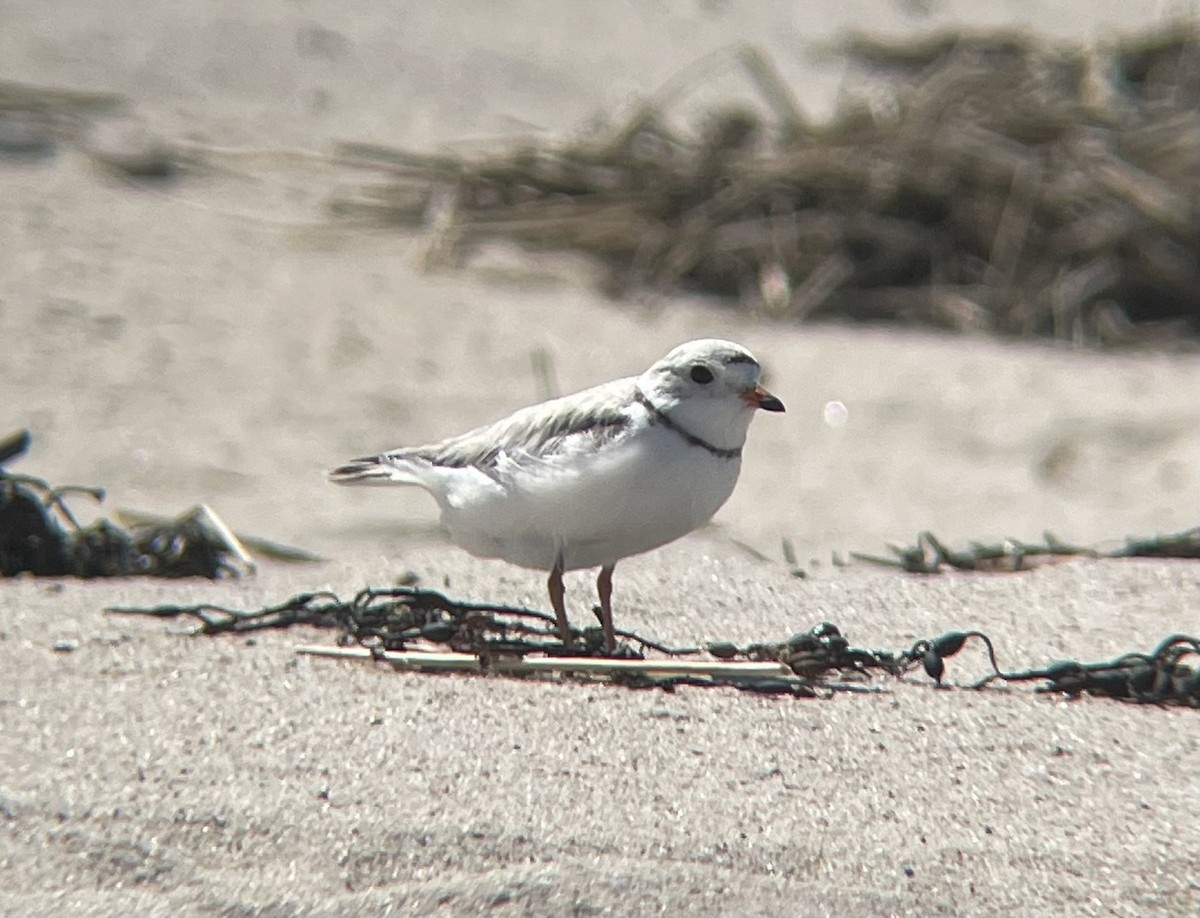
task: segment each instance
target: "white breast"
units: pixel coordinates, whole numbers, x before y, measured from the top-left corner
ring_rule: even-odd
[[[740,471],[740,459],[718,457],[662,426],[653,426],[602,450],[572,454],[568,458],[501,463],[493,474],[473,469],[456,469],[454,482],[443,482],[442,521],[456,545],[478,556],[499,558],[524,567],[549,570],[561,554],[564,569],[598,567],[669,543],[707,522],[732,493]]]

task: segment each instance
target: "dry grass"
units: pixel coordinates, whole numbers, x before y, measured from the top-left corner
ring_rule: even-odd
[[[762,104],[709,112],[689,129],[672,126],[681,85],[646,102],[625,123],[564,146],[529,146],[479,159],[347,144],[340,153],[377,177],[332,200],[333,213],[341,220],[424,229],[433,263],[460,263],[482,242],[504,238],[534,250],[577,250],[604,264],[611,292],[684,289],[710,293],[791,321],[825,318],[902,322],[1093,344],[1195,344],[1200,317],[1200,32],[1189,23],[1095,47],[1061,47],[1019,33],[951,34],[897,45],[856,37],[841,47],[877,91],[875,104],[848,100],[828,125],[807,124],[769,60],[752,48],[733,51]],[[701,67],[680,83],[704,80]]]

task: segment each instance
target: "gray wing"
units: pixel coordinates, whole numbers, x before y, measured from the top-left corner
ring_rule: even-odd
[[[609,383],[523,409],[495,423],[435,444],[393,451],[380,458],[392,457],[423,460],[435,466],[454,468],[473,466],[486,470],[493,469],[502,454],[512,461],[545,460],[566,449],[599,448],[620,438],[629,432],[632,424],[631,408],[635,403],[635,378],[629,378]]]

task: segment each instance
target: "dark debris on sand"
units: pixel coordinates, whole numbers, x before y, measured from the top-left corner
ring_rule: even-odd
[[[921,667],[938,688],[944,686],[945,662],[973,641],[984,644],[991,673],[966,687],[979,690],[995,682],[1040,682],[1039,690],[1074,697],[1087,694],[1138,703],[1200,707],[1200,667],[1186,662],[1200,656],[1200,638],[1171,634],[1149,653],[1134,652],[1106,662],[1061,661],[1023,671],[1001,671],[992,641],[980,631],[949,632],[934,639],[922,639],[901,652],[853,647],[834,624],[825,622],[780,642],[755,643],[740,647],[730,642],[710,642],[703,647],[669,648],[634,633],[619,632],[628,641],[612,659],[605,652],[600,628],[574,632],[570,645],[562,644],[553,615],[508,605],[459,601],[433,590],[406,586],[361,590],[348,602],[329,592],[301,593],[273,606],[247,611],[211,604],[112,608],[109,612],[167,618],[187,615],[199,621],[192,634],[243,634],[302,625],[339,630],[338,647],[300,647],[310,655],[378,660],[408,671],[535,674],[601,679],[630,688],[674,691],[681,687],[726,687],[754,693],[805,698],[828,697],[835,692],[873,692],[864,682],[877,675],[900,677]],[[663,660],[688,659],[687,668],[664,673]],[[542,657],[549,666],[522,670],[520,662]],[[772,674],[762,674],[763,662],[779,664]],[[366,648],[355,653],[341,652],[347,646]],[[448,660],[440,650],[448,650],[459,659]],[[582,669],[582,660],[600,664]]]
[[[894,557],[884,557],[853,551],[850,556],[857,560],[882,566],[893,567],[915,574],[936,574],[949,571],[1018,572],[1079,557],[1098,558],[1166,558],[1200,560],[1200,526],[1177,533],[1143,538],[1131,538],[1112,548],[1078,546],[1065,543],[1047,531],[1042,542],[1029,542],[1011,538],[989,543],[973,541],[964,549],[951,549],[929,531],[920,532],[913,546],[888,545]]]
[[[253,564],[238,540],[209,508],[200,506],[173,520],[160,520],[122,527],[104,518],[81,527],[68,505],[67,498],[81,495],[97,501],[104,499],[103,489],[77,486],[55,487],[37,477],[10,472],[3,465],[26,452],[32,439],[26,430],[0,440],[0,576],[10,577],[22,574],[52,577],[73,576],[85,578],[131,576],[223,578],[253,569]]]

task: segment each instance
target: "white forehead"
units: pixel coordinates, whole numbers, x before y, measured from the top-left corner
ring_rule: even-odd
[[[752,369],[758,369],[758,363],[751,353],[742,346],[727,340],[710,338],[690,341],[680,345],[674,349],[665,357],[663,362],[676,365],[692,362],[702,362],[723,365],[732,365],[743,364]]]

